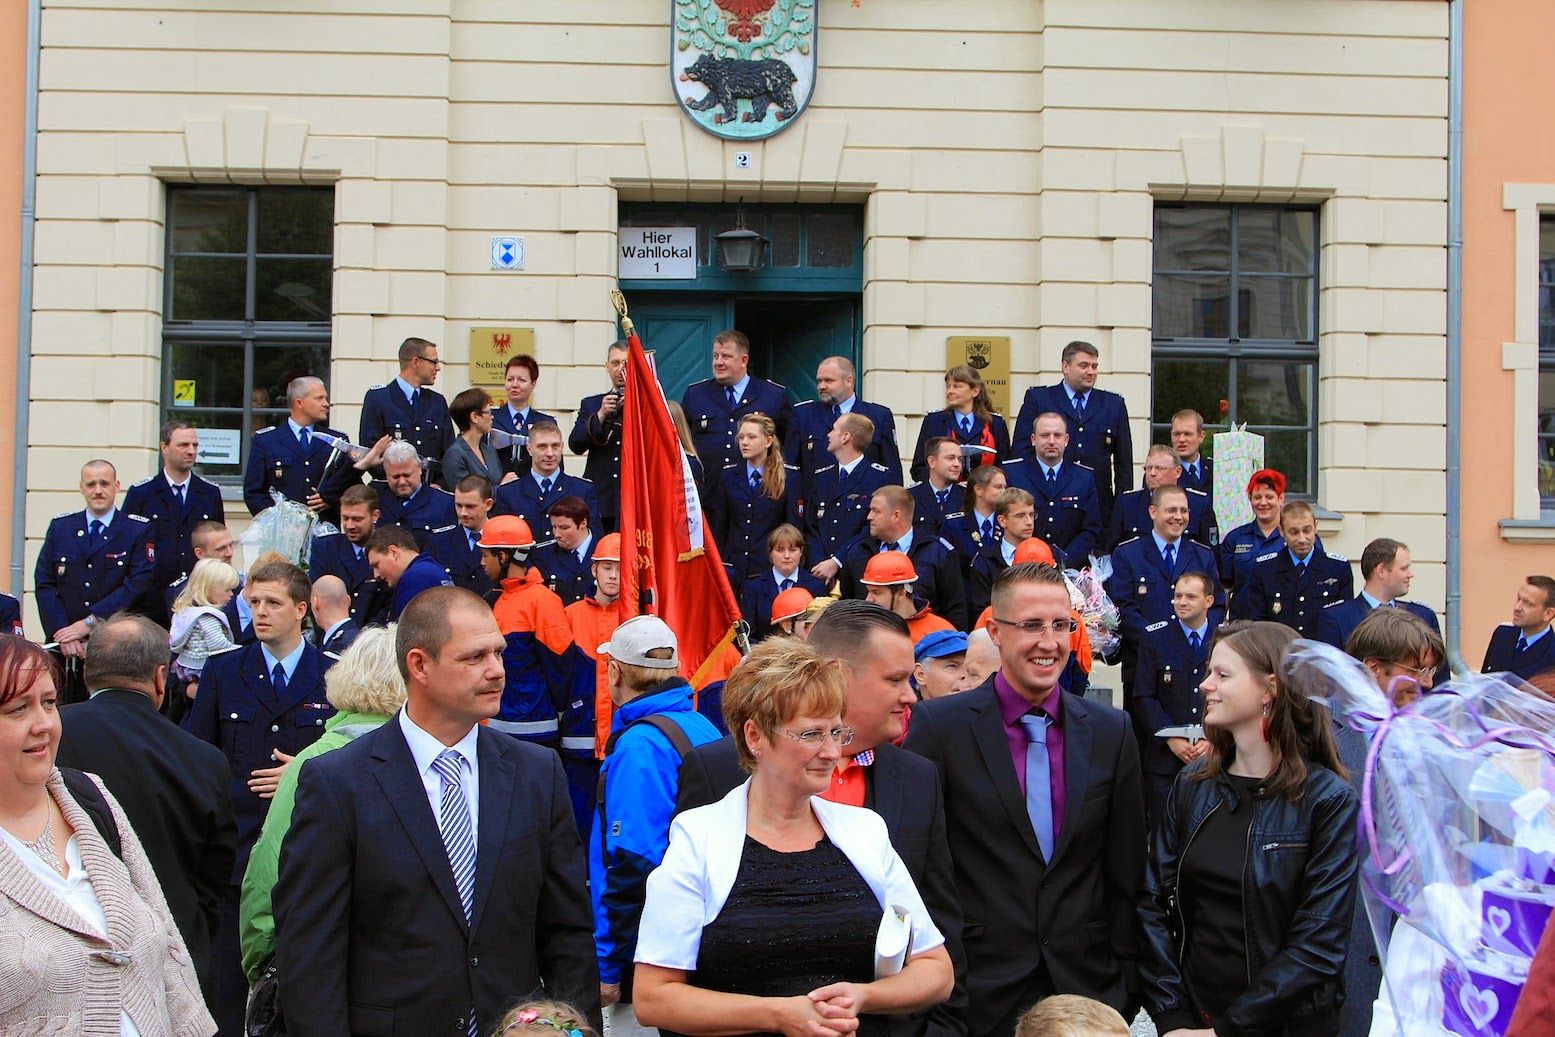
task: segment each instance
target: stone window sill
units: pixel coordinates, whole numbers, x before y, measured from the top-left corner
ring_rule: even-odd
[[[1544,510],[1538,520],[1526,520],[1504,519],[1499,522],[1501,537],[1509,543],[1555,545],[1555,511]]]

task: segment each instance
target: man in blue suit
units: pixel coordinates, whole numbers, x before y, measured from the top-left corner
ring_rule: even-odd
[[[37,557],[34,578],[37,607],[45,639],[59,644],[66,660],[84,659],[88,638],[95,623],[142,601],[153,585],[156,560],[152,526],[145,517],[125,513],[115,507],[120,485],[113,465],[105,460],[89,460],[81,470],[80,489],[87,508],[55,516],[50,524]],[[68,663],[72,670],[69,700],[84,698],[84,686],[80,685],[80,662]]]
[[[572,453],[586,455],[583,477],[592,483],[597,494],[601,520],[600,535],[619,530],[619,486],[621,463],[621,411],[624,392],[627,343],[623,340],[613,343],[608,349],[605,369],[613,388],[608,392],[587,397],[581,401],[574,426],[568,438],[568,448]]]
[[[392,597],[390,589],[375,577],[366,554],[367,545],[376,528],[380,516],[377,492],[364,484],[347,489],[340,500],[340,533],[313,539],[309,565],[310,577],[315,581],[327,575],[339,578],[345,586],[350,599],[349,616],[361,626],[386,624]]]
[[[393,382],[371,387],[364,397],[360,423],[360,443],[372,444],[385,435],[411,443],[421,457],[426,458],[433,467],[428,475],[436,477],[437,468],[452,442],[454,434],[447,402],[443,396],[431,388],[442,365],[437,345],[421,338],[411,337],[404,340],[398,351],[400,372]]]
[[[1213,459],[1202,455],[1202,446],[1205,439],[1204,418],[1194,409],[1181,409],[1172,416],[1170,429],[1171,449],[1182,469],[1178,484],[1190,489],[1196,489],[1207,495],[1213,495]]]
[[[252,436],[244,480],[244,502],[253,516],[272,506],[271,489],[319,514],[328,521],[335,521],[335,505],[344,489],[362,476],[345,456],[314,435],[315,430],[346,441],[350,437],[320,424],[327,420],[331,405],[322,380],[307,375],[291,380],[286,391],[290,414],[284,424],[261,429]]]
[[[1153,491],[1163,485],[1183,485],[1189,501],[1190,519],[1185,536],[1211,548],[1218,555],[1219,534],[1210,496],[1205,492],[1182,483],[1183,469],[1172,449],[1161,443],[1150,446],[1144,466],[1144,488],[1120,493],[1115,500],[1111,521],[1102,545],[1108,551],[1123,541],[1142,536],[1150,530],[1149,506]]]
[[[377,494],[381,525],[396,525],[411,530],[419,549],[424,549],[432,530],[454,523],[456,519],[452,493],[427,482],[415,447],[404,441],[393,441],[383,453],[384,478],[371,484]]]
[[[1440,629],[1436,613],[1426,606],[1402,599],[1409,591],[1412,581],[1412,560],[1408,546],[1390,538],[1377,538],[1364,548],[1360,562],[1363,588],[1356,597],[1335,602],[1324,608],[1319,618],[1318,638],[1344,651],[1351,635],[1371,610],[1380,607],[1392,607],[1404,609],[1420,618],[1440,637]],[[1448,674],[1443,672],[1438,678],[1445,680]],[[1446,659],[1438,659],[1445,669]]]
[[[875,490],[892,483],[892,474],[883,464],[867,462],[862,450],[873,438],[873,423],[861,414],[849,412],[836,419],[826,447],[836,462],[813,472],[811,498],[800,518],[805,522],[806,543],[812,574],[827,584],[838,575],[848,546],[866,530],[868,505]]]
[[[187,731],[223,750],[228,760],[231,792],[238,824],[237,857],[213,947],[214,1013],[223,1037],[241,1035],[248,989],[239,951],[237,916],[240,884],[282,772],[292,757],[319,737],[334,711],[325,694],[323,656],[303,639],[302,628],[311,590],[306,572],[288,562],[262,564],[251,573],[247,591],[258,642],[211,658],[204,667],[198,695],[183,725]]]
[[[842,598],[862,598],[867,588],[862,583],[866,565],[875,554],[888,550],[901,551],[910,559],[918,576],[915,593],[930,604],[934,613],[962,631],[969,625],[966,594],[959,561],[948,543],[915,527],[913,523],[914,502],[908,491],[897,485],[886,485],[872,492],[867,514],[868,533],[854,540],[846,550],[839,578]]]
[[[1512,622],[1501,624],[1493,632],[1485,655],[1482,672],[1509,672],[1528,679],[1555,666],[1555,633],[1550,626],[1555,619],[1555,579],[1544,575],[1529,575],[1519,590],[1514,605]]]
[[[750,347],[748,336],[737,330],[726,330],[715,338],[712,351],[713,378],[692,384],[684,392],[681,404],[690,427],[696,449],[705,471],[716,472],[740,460],[736,438],[739,421],[748,414],[758,412],[774,419],[778,441],[785,441],[792,416],[785,386],[749,375]]]
[[[1329,604],[1349,599],[1353,592],[1353,577],[1349,561],[1345,556],[1328,554],[1317,539],[1315,515],[1306,501],[1288,501],[1281,510],[1281,530],[1285,548],[1256,558],[1245,593],[1239,590],[1232,611],[1232,619],[1263,620],[1284,623],[1305,638],[1319,638],[1321,613]]]
[[[496,487],[493,513],[517,515],[525,520],[538,544],[553,539],[549,510],[561,497],[576,496],[583,500],[590,516],[590,528],[598,528],[599,507],[593,485],[588,480],[566,474],[561,470],[562,440],[559,428],[551,421],[531,424],[529,448],[533,465],[529,474]]]
[[[1099,365],[1099,352],[1093,344],[1076,340],[1065,347],[1061,357],[1062,382],[1028,389],[1018,415],[1012,441],[1025,457],[1033,456],[1034,451],[1028,446],[1038,415],[1051,412],[1062,415],[1071,436],[1064,459],[1084,463],[1094,472],[1103,526],[1109,521],[1115,495],[1132,484],[1132,443],[1126,403],[1118,394],[1095,388]]]
[[[565,606],[594,595],[593,556],[598,540],[594,533],[587,504],[580,497],[566,496],[552,504],[547,514],[551,524],[552,541],[536,547],[534,563],[544,575],[546,584]]]
[[[942,528],[950,517],[962,514],[967,507],[967,487],[960,482],[962,462],[959,446],[950,437],[933,437],[925,443],[927,479],[908,488],[914,502],[914,525],[930,536],[939,537]]]
[[[1034,497],[1036,513],[1034,533],[1051,547],[1060,566],[1080,567],[1086,565],[1089,554],[1099,549],[1102,524],[1097,485],[1092,471],[1083,464],[1070,460],[1067,448],[1070,439],[1064,416],[1047,412],[1036,418],[1032,434],[1035,456],[1016,459],[1002,466],[1008,486],[1027,490]]]
[[[816,377],[818,401],[803,401],[794,407],[784,446],[785,461],[800,468],[806,480],[818,468],[826,465],[826,439],[836,419],[845,413],[858,412],[874,423],[874,434],[863,455],[870,462],[885,466],[899,485],[903,476],[893,412],[886,406],[860,400],[855,391],[856,371],[852,361],[840,356],[830,356],[818,365]]]
[[[442,566],[454,585],[463,587],[485,598],[495,585],[483,566],[478,540],[494,504],[491,483],[483,476],[471,474],[460,480],[453,493],[457,523],[433,530],[427,541],[427,553]]]
[[[197,431],[186,421],[174,419],[163,424],[159,436],[163,467],[157,475],[133,485],[124,498],[124,512],[149,519],[157,557],[153,582],[141,602],[141,610],[165,626],[170,616],[165,608],[165,590],[189,572],[196,562],[191,538],[195,527],[205,521],[226,523],[220,488],[193,473],[198,447]]]

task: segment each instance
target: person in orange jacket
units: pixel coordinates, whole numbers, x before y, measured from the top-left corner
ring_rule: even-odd
[[[598,646],[607,643],[620,621],[619,606],[621,542],[619,533],[610,533],[600,538],[595,548],[592,561],[594,592],[567,606],[565,611],[578,652],[576,694],[592,701],[593,733],[593,753],[597,762],[604,759],[606,743],[610,735],[613,713],[605,663],[598,653]]]

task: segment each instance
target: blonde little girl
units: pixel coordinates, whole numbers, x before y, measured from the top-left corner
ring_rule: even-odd
[[[201,673],[208,658],[235,647],[228,619],[223,611],[239,584],[238,572],[220,559],[205,558],[198,561],[189,576],[186,586],[174,601],[169,646],[177,654],[172,667],[174,677],[188,682],[186,693],[191,700],[196,694]]]

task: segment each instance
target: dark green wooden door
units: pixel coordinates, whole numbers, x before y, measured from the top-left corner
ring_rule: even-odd
[[[731,300],[722,296],[681,293],[636,293],[628,298],[629,312],[645,349],[653,351],[655,367],[667,397],[679,402],[687,386],[711,376],[710,360],[712,341],[716,335],[733,325]]]

